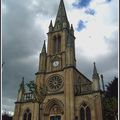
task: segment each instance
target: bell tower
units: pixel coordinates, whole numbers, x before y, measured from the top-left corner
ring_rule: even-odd
[[[61,0],[60,3],[57,15],[54,26],[51,19],[51,21],[49,27],[48,38],[47,56],[47,65],[46,63],[47,68],[46,71],[49,72],[53,71],[60,70],[68,66],[76,66],[75,53],[75,43],[74,30],[72,24],[70,27],[66,12],[63,0]]]

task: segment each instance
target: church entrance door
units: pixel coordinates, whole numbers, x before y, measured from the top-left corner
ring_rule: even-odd
[[[50,120],[61,120],[61,116],[60,115],[56,115],[54,116],[50,116]]]

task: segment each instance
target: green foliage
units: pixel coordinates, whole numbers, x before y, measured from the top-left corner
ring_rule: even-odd
[[[39,87],[33,82],[35,81],[29,81],[31,82],[27,83],[27,88],[28,86],[29,90],[34,96],[35,101],[40,102],[38,103],[42,103],[46,96],[47,92],[47,87],[44,85],[43,85]]]
[[[117,111],[118,103],[116,98],[114,97],[110,98],[105,98],[103,103],[104,109],[104,120],[115,120],[115,119],[117,116]]]
[[[103,116],[104,120],[116,120],[117,119],[118,107],[118,98],[117,100],[118,96],[118,78],[115,77],[114,80],[107,84],[109,85],[105,86],[107,87],[107,89],[105,93],[105,95],[103,99]]]
[[[105,96],[111,98],[111,97],[115,97],[117,100],[118,96],[118,78],[117,77],[113,77],[115,78],[109,83],[107,84],[109,85],[106,85],[107,90],[105,94]]]

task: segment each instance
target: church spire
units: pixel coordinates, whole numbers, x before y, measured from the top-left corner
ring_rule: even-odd
[[[93,81],[93,90],[97,91],[100,90],[100,86],[99,75],[97,72],[97,70],[95,62],[94,61],[93,73],[92,77]]]
[[[93,70],[93,74],[92,78],[94,79],[98,79],[99,78],[99,74],[98,76],[96,65],[94,61],[93,65],[94,64]]]
[[[68,25],[68,20],[66,12],[65,7],[63,0],[60,1],[60,2],[58,11],[55,23],[55,27],[57,24],[67,23]]]
[[[45,40],[44,41],[43,48],[42,49],[42,53],[46,53],[46,49]]]

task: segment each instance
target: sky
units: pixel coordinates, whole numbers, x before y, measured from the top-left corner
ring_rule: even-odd
[[[19,87],[23,76],[26,82],[30,81],[35,79],[35,73],[38,71],[39,55],[41,51],[44,40],[46,40],[47,45],[47,34],[49,25],[51,20],[55,21],[60,0],[2,0],[2,60],[5,64],[3,65],[2,72],[2,110],[4,111],[6,110],[12,112],[14,111],[14,103],[16,100]],[[106,84],[112,80],[113,80],[115,76],[118,77],[118,0],[64,0],[66,10],[68,19],[71,24],[73,24],[76,39],[75,42],[76,57],[78,70],[86,76],[92,81],[93,64],[94,60],[96,62],[97,70],[100,75],[103,74],[105,83]]]

